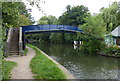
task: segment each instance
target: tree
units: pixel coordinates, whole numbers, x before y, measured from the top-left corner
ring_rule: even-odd
[[[49,38],[52,43],[56,43],[56,42],[60,43],[63,42],[62,39],[62,34],[60,33],[54,34],[56,33],[52,33],[50,36],[50,38]]]
[[[32,40],[36,40],[38,42],[49,42],[49,40],[50,34],[48,33],[40,33],[38,34],[30,34],[26,36],[27,38],[28,39],[32,41]]]
[[[57,24],[57,18],[54,16],[50,15],[48,16],[44,16],[39,19],[41,20],[38,20],[38,24]]]
[[[54,16],[50,15],[48,16],[44,16],[39,19],[37,23],[37,24],[41,25],[50,24],[57,24],[57,18]],[[51,38],[54,38],[53,34],[46,33],[45,35],[45,33],[43,34],[36,35],[40,37],[38,38],[42,41],[46,41],[49,42]],[[51,37],[50,38],[50,36],[51,36]]]
[[[15,27],[19,27],[21,23],[22,24],[23,22],[24,25],[28,25],[28,23],[27,23],[25,24],[26,23],[22,20],[20,20],[22,16],[23,19],[23,16],[26,21],[27,19],[27,22],[29,22],[29,26],[31,24],[33,23],[33,19],[28,11],[30,10],[27,10],[25,4],[22,2],[3,2],[2,5],[2,16],[3,22],[2,20],[4,28],[5,26],[8,27],[10,26]]]
[[[6,35],[6,30],[10,27],[18,27],[28,25],[30,25],[34,23],[33,21],[34,21],[29,12],[28,11],[30,10],[26,9],[26,8],[25,4],[22,2],[2,2],[2,10],[1,8],[2,12],[2,30],[3,34],[2,37],[3,42],[5,43],[5,42],[7,38],[6,37],[7,33]],[[3,46],[4,48],[5,46],[5,44]]]
[[[118,2],[114,2],[107,8],[103,8],[105,7],[101,8],[100,12],[101,11],[100,15],[101,15],[104,20],[104,21],[106,24],[106,28],[109,34],[112,30],[113,30],[118,26],[120,25],[120,4]]]
[[[60,23],[59,24],[67,25],[71,25],[76,26],[84,24],[85,22],[84,18],[86,18],[89,13],[89,12],[88,8],[83,6],[83,5],[70,8],[72,7],[69,5],[65,8],[67,8],[67,11],[62,14],[63,15],[59,17],[59,21]]]
[[[39,20],[38,23],[38,25],[43,25],[48,24],[47,20]]]
[[[65,42],[69,42],[70,43],[74,41],[74,40],[78,40],[77,34],[76,33],[70,34],[72,33],[65,33],[64,37],[65,41]]]
[[[102,41],[104,40],[104,35],[105,37],[106,31],[105,24],[101,16],[99,15],[95,15],[97,16],[89,16],[85,19],[86,23],[85,24],[81,26],[81,28],[83,31],[83,33],[78,35],[80,36],[78,37],[81,37],[83,41],[83,46],[82,44],[81,49],[83,49],[83,50],[88,52],[91,53],[97,52],[104,47],[102,47],[103,45]]]
[[[68,5],[66,7],[66,11],[62,14],[63,15],[59,17],[58,22],[60,24],[64,25],[68,25],[77,26],[78,28],[78,25],[83,25],[85,22],[84,18],[86,18],[88,16],[89,12],[88,8],[82,5],[80,6],[70,7],[72,6]],[[73,41],[78,39],[77,36],[78,35],[68,34],[63,34],[64,37],[61,37],[65,40],[62,42],[66,42],[64,41],[69,42],[73,42]]]
[[[31,21],[27,19],[28,18],[24,15],[18,15],[18,21],[17,19],[18,23],[18,27],[23,26],[25,26],[30,25]]]

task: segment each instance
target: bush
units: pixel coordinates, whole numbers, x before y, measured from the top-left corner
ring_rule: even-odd
[[[110,46],[105,48],[104,50],[105,54],[110,55],[108,54],[112,55],[115,54],[116,55],[120,55],[120,48],[118,46],[114,46],[112,45]]]
[[[28,52],[28,48],[25,48],[24,53],[25,57],[26,56]]]
[[[81,46],[80,45],[80,50],[85,53],[93,54],[97,54],[99,52],[103,49],[104,49],[105,46],[103,42],[102,44],[102,41],[98,39],[94,38],[95,39],[91,39],[84,41],[83,42]]]

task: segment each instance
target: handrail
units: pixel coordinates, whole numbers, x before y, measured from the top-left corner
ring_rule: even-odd
[[[6,48],[5,53],[6,55],[4,56],[8,56],[10,51],[10,45],[13,32],[13,27],[10,27],[8,33],[6,44]]]
[[[46,31],[51,30],[59,30],[57,29],[62,30],[68,30],[69,32],[69,29],[71,33],[72,31],[75,32],[83,32],[79,27],[68,25],[31,25],[29,26],[22,26],[23,30],[23,32],[35,30],[43,31],[42,30]]]
[[[10,42],[11,36],[12,38],[13,29],[14,28],[10,27],[8,32],[7,41],[8,42]]]
[[[19,36],[19,54],[22,55],[23,55],[23,47],[22,42],[23,44],[22,37],[22,27],[20,27]]]

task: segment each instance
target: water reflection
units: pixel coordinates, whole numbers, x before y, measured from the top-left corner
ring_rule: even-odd
[[[82,54],[79,50],[75,50],[73,46],[73,45],[54,44],[50,45],[51,44],[36,44],[38,43],[34,44],[35,45],[41,49],[54,59],[60,63],[64,66],[78,79],[118,79],[118,59],[105,57],[99,56],[94,54],[92,55],[86,54]]]
[[[76,44],[73,45],[74,49],[79,49],[80,46],[78,45],[74,45]]]

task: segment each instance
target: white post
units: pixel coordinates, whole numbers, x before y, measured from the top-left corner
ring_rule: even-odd
[[[19,54],[22,55],[23,55],[23,48],[22,35],[22,27],[20,27],[19,36]]]
[[[82,44],[82,41],[79,41],[79,44]]]
[[[77,49],[77,47],[78,46],[74,45],[74,49]]]
[[[75,46],[77,43],[77,41],[74,41]]]

